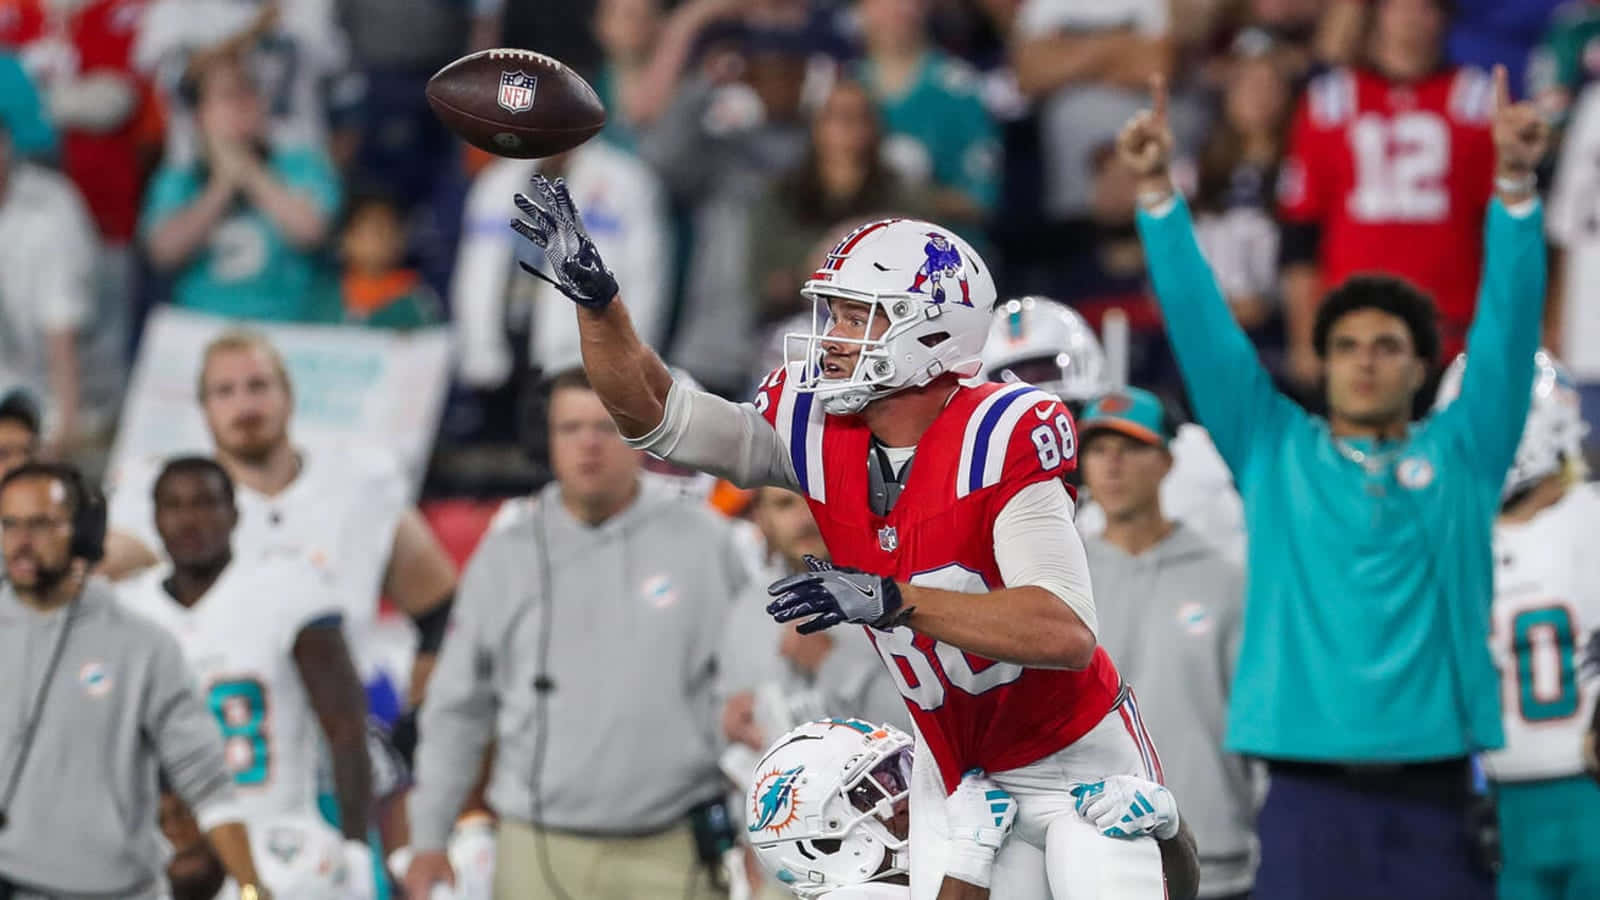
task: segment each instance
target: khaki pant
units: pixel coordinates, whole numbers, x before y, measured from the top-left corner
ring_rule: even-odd
[[[497,829],[494,900],[563,900],[600,900],[716,900],[725,896],[713,888],[710,873],[698,860],[691,830],[686,824],[649,837],[591,838],[541,830],[520,822],[501,820]],[[546,879],[542,860],[546,858],[562,893],[553,889]]]

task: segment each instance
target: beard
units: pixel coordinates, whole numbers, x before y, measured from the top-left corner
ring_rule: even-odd
[[[71,563],[70,559],[57,566],[50,566],[34,557],[35,575],[31,586],[21,586],[13,575],[10,579],[22,592],[44,597],[54,592],[71,574]]]
[[[239,428],[237,422],[230,435],[232,439],[225,443],[218,441],[219,449],[228,455],[247,465],[257,466],[266,464],[273,452],[287,439],[283,431],[271,432],[259,425],[253,428]]]

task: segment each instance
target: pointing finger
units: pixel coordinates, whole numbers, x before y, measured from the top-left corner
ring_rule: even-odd
[[[1511,106],[1507,70],[1503,64],[1496,64],[1493,70],[1493,113],[1497,115],[1502,111]]]
[[[1168,102],[1168,93],[1166,80],[1164,75],[1158,73],[1151,76],[1152,113],[1158,124],[1165,122]]]

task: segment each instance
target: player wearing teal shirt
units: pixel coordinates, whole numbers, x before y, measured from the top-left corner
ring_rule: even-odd
[[[1468,754],[1503,744],[1497,674],[1488,648],[1493,582],[1490,532],[1527,409],[1545,287],[1545,247],[1532,173],[1547,141],[1548,130],[1531,104],[1509,105],[1503,70],[1497,72],[1496,137],[1500,197],[1491,203],[1485,228],[1486,263],[1467,351],[1471,361],[1457,402],[1417,423],[1409,415],[1439,346],[1430,302],[1408,284],[1383,276],[1355,276],[1324,299],[1315,342],[1325,365],[1329,419],[1311,416],[1277,391],[1248,339],[1235,322],[1194,237],[1186,206],[1173,192],[1166,168],[1172,145],[1159,89],[1154,112],[1136,116],[1119,139],[1119,154],[1140,176],[1139,228],[1173,349],[1197,413],[1232,471],[1244,502],[1249,543],[1243,634],[1230,705],[1226,747],[1273,762],[1274,782],[1262,814],[1263,865],[1257,887],[1263,896],[1293,898],[1369,896],[1486,897],[1488,880],[1470,864],[1462,837]],[[1416,844],[1394,841],[1382,830],[1405,832]],[[1320,852],[1303,841],[1315,835]]]
[[[874,65],[869,61],[862,64],[860,75],[877,101],[892,147],[897,138],[908,155],[920,155],[915,164],[927,167],[928,178],[935,186],[955,189],[968,197],[981,210],[991,210],[998,194],[998,142],[997,128],[982,103],[977,73],[963,63],[932,49],[926,51],[908,88],[892,96],[878,84]]]
[[[209,240],[178,273],[172,299],[179,306],[228,316],[262,320],[307,322],[336,320],[340,314],[335,282],[325,262],[316,251],[296,248],[259,208],[238,201],[213,230]],[[289,188],[311,198],[324,216],[331,218],[340,205],[341,193],[337,173],[325,155],[311,147],[272,150],[264,165],[273,176]],[[199,165],[159,169],[147,191],[142,229],[146,234],[197,200],[204,189],[207,175]]]

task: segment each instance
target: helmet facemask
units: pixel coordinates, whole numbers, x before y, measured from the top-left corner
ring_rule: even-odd
[[[835,286],[816,288],[809,286],[801,292],[814,302],[810,333],[789,333],[784,336],[785,366],[802,361],[806,362],[795,382],[796,392],[817,395],[827,413],[834,415],[858,414],[871,401],[911,387],[925,385],[949,370],[935,351],[950,338],[950,332],[938,330],[937,322],[943,315],[943,304],[929,303],[924,295],[886,294],[856,292]],[[841,328],[834,315],[836,303],[860,304],[866,308],[865,323],[859,330],[860,337],[846,337],[832,333]],[[825,366],[828,348],[857,349],[849,374],[828,373]],[[879,322],[887,322],[884,332],[876,338],[869,337]]]

